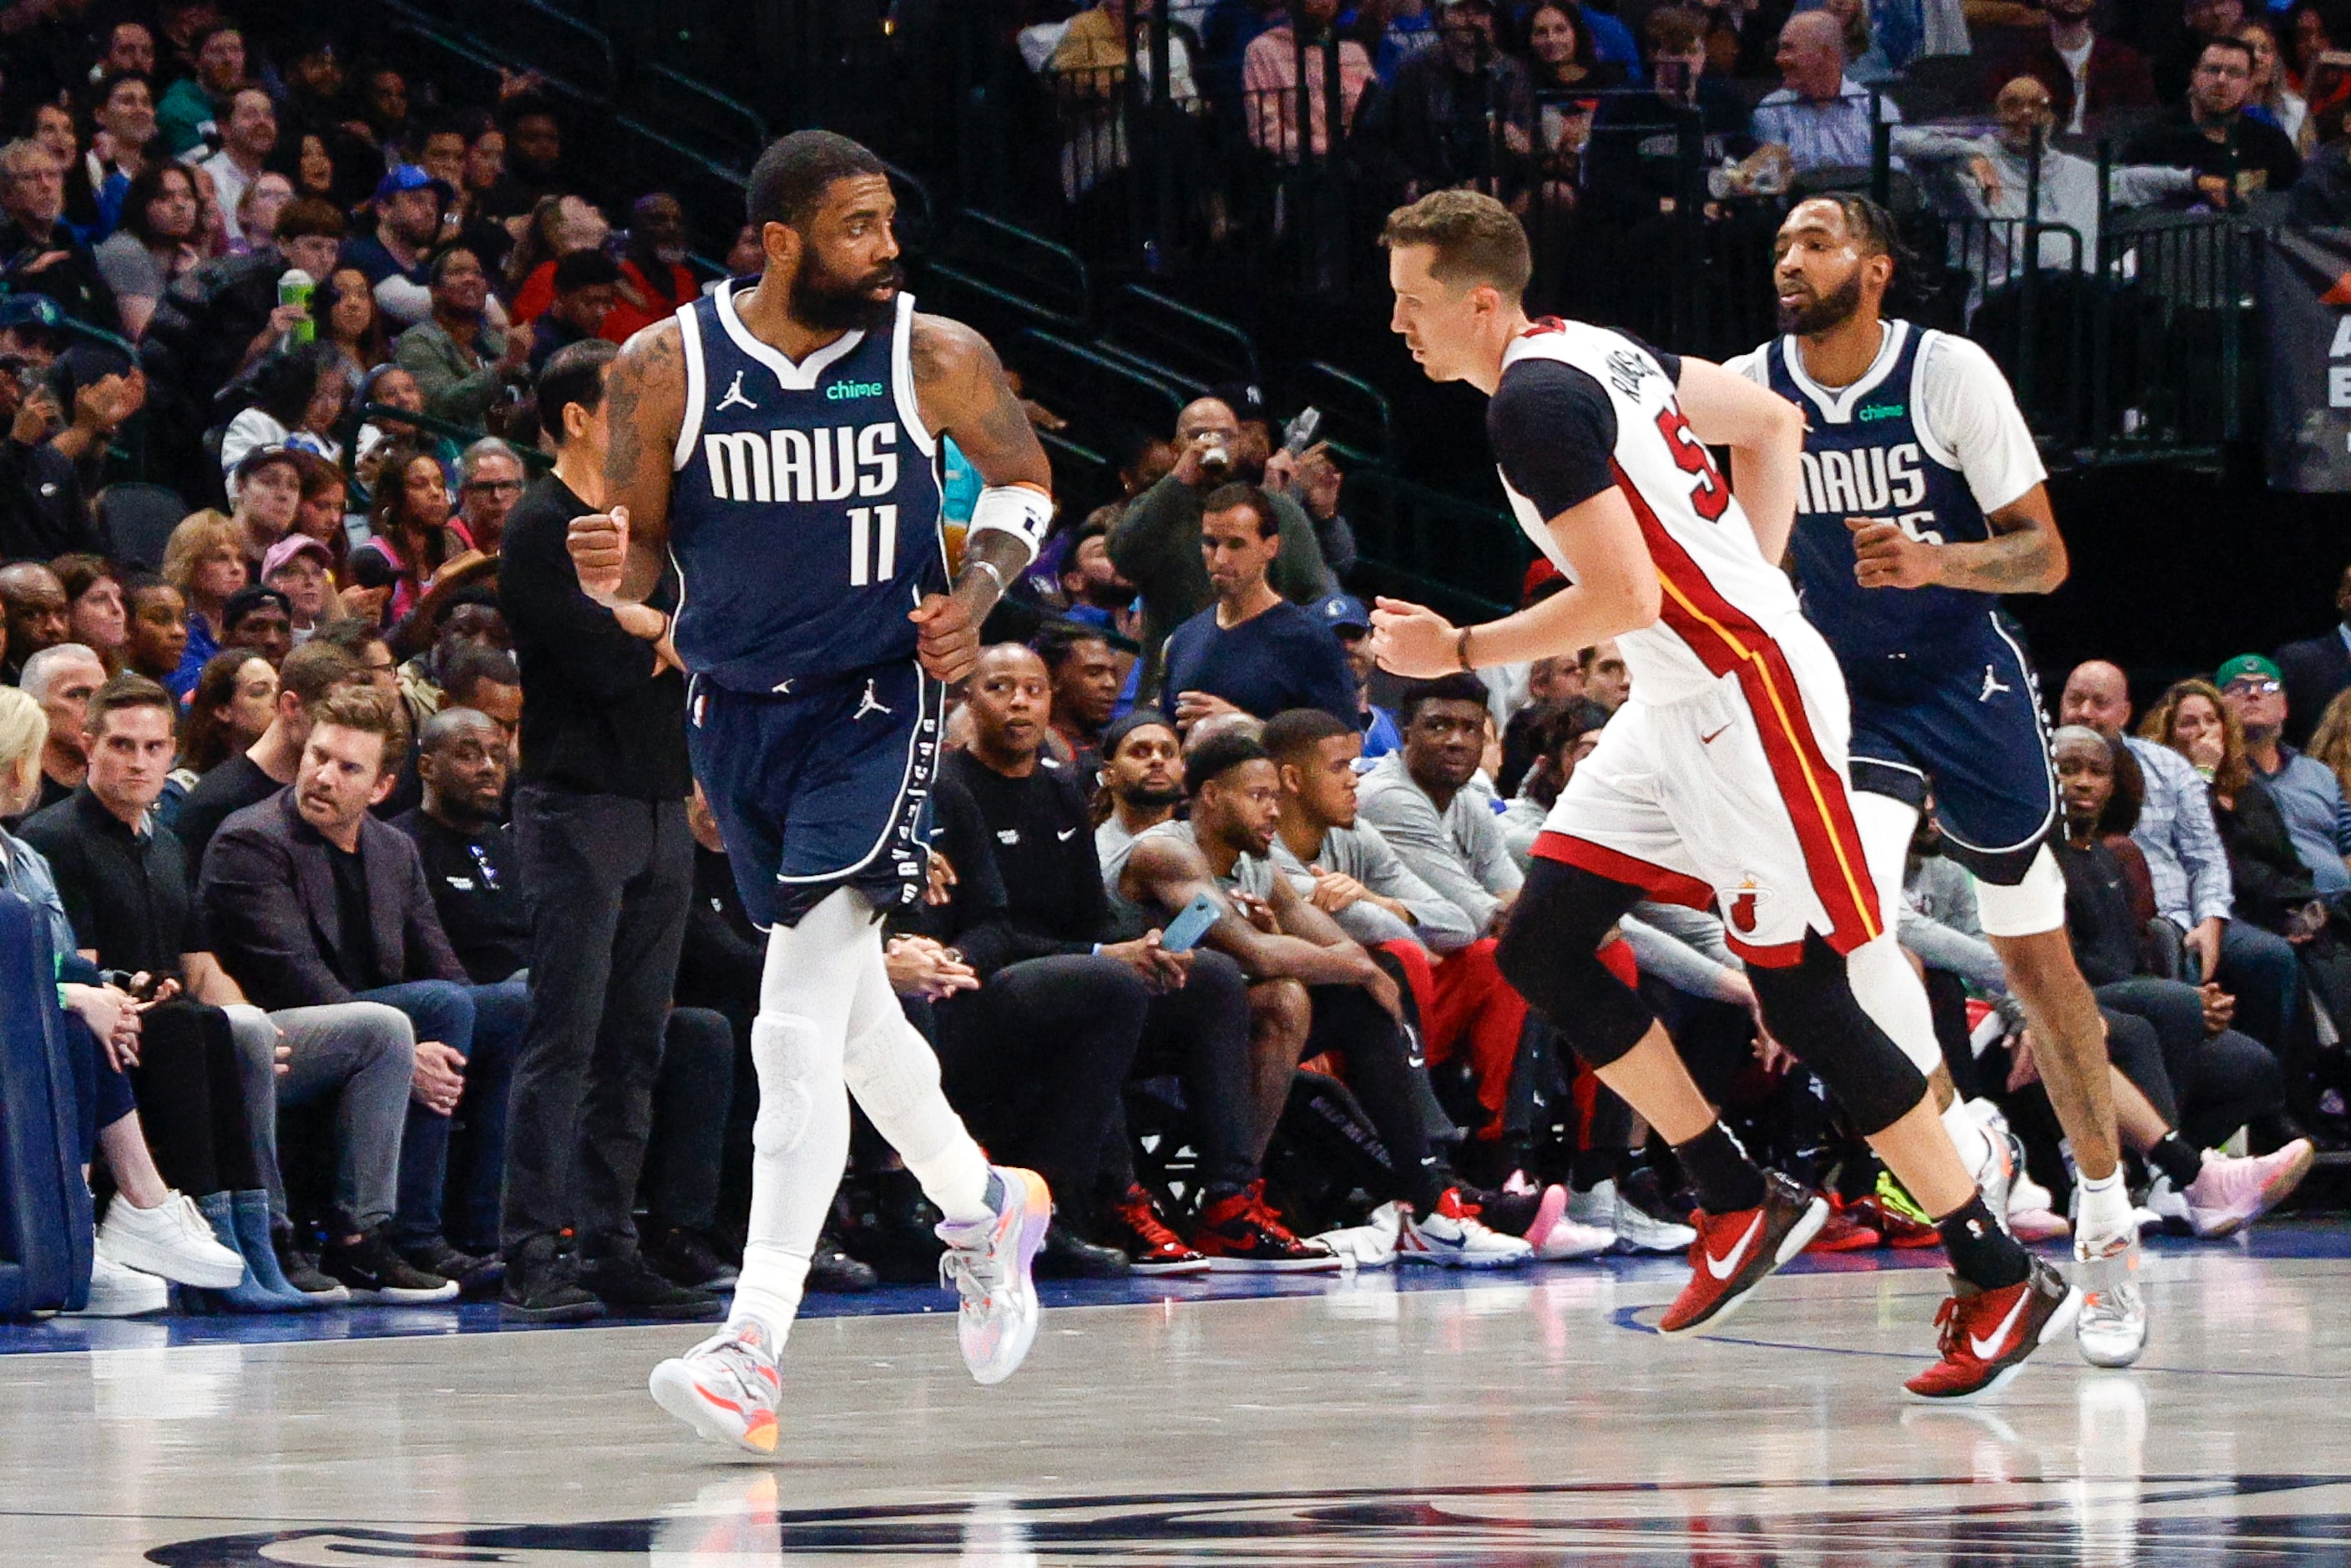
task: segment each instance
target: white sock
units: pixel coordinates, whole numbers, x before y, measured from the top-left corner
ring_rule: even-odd
[[[2075,1234],[2077,1258],[2094,1256],[2107,1250],[2116,1239],[2130,1237],[2136,1232],[2132,1208],[2120,1168],[2105,1178],[2080,1177]]]
[[[1980,1176],[1991,1163],[1994,1154],[1990,1136],[1961,1103],[1956,1101],[1940,1113],[1940,1120],[1970,1176]]]

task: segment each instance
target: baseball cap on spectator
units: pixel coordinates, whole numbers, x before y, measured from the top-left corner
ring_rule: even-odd
[[[249,614],[264,605],[274,605],[291,620],[294,613],[290,601],[282,591],[261,584],[249,584],[233,592],[225,602],[222,616],[222,629],[225,633],[231,632]]]
[[[1331,595],[1318,601],[1313,612],[1320,622],[1333,632],[1346,628],[1366,632],[1371,627],[1369,614],[1362,601],[1353,596],[1343,593]]]
[[[70,410],[79,391],[110,376],[126,375],[135,368],[131,355],[110,344],[85,340],[74,342],[58,354],[47,371],[50,388],[63,409]]]
[[[263,559],[261,576],[264,582],[297,558],[307,553],[315,556],[320,564],[331,571],[333,565],[332,554],[322,541],[304,534],[290,533],[271,546]]]
[[[228,477],[232,495],[253,474],[273,464],[282,464],[295,470],[298,480],[301,469],[290,448],[282,444],[272,444],[256,447],[241,458]]]
[[[1210,387],[1208,395],[1230,407],[1238,420],[1270,423],[1270,416],[1260,388],[1253,382],[1233,381]]]
[[[392,167],[380,180],[375,189],[373,200],[381,202],[396,193],[429,189],[438,192],[444,200],[454,199],[455,193],[445,183],[435,178],[420,165],[402,163]]]
[[[2233,682],[2250,675],[2282,683],[2283,678],[2279,668],[2272,660],[2258,654],[2243,654],[2232,658],[2222,664],[2215,673],[2214,684],[2225,691]]]

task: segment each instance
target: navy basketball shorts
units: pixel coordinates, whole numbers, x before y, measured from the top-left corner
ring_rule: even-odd
[[[785,692],[747,695],[697,677],[689,692],[688,735],[693,768],[719,826],[747,913],[759,926],[791,925],[839,887],[856,886],[881,910],[914,906],[922,898],[927,865],[923,817],[937,763],[944,688],[909,660],[831,677],[795,679]]]
[[[2036,678],[2013,632],[1996,616],[1989,616],[1973,634],[1945,641],[1929,654],[1900,654],[1845,664],[1854,718],[1849,769],[1855,789],[1922,808],[1930,796],[1945,853],[1988,883],[2005,886],[2020,883],[2058,819],[2059,797]]]

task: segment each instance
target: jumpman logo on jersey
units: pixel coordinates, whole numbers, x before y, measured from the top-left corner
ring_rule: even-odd
[[[1989,702],[1996,695],[2011,693],[2013,688],[1999,680],[1994,666],[1988,663],[1984,669],[1983,686],[1979,698],[1979,702]]]
[[[852,721],[861,720],[867,713],[877,712],[886,716],[895,711],[877,699],[874,681],[868,679],[860,706],[852,716]]]
[[[729,408],[737,406],[755,411],[759,406],[746,395],[743,390],[744,371],[737,370],[726,394],[713,408],[713,412],[723,412]]]

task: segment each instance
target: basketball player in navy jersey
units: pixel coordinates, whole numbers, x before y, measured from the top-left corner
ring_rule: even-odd
[[[652,1373],[655,1400],[704,1437],[764,1454],[777,1448],[778,1356],[795,1317],[811,1253],[846,1161],[850,1092],[945,1215],[943,1275],[960,1291],[958,1342],[975,1379],[994,1384],[1016,1370],[1034,1339],[1038,1307],[1029,1270],[1050,1214],[1050,1195],[1034,1173],[990,1166],[941,1092],[934,1052],[904,1017],[885,975],[878,915],[919,899],[927,862],[919,823],[937,761],[943,690],[976,667],[979,627],[1005,586],[1029,564],[1050,515],[1049,464],[988,344],[960,323],[918,313],[899,286],[893,192],[883,163],[855,141],[807,131],[771,144],[752,171],[747,207],[766,259],[758,279],[737,279],[631,339],[610,373],[606,511],[572,520],[568,542],[584,591],[608,604],[642,602],[672,561],[681,579],[673,643],[690,674],[689,738],[695,772],[720,823],[747,907],[771,934],[751,1048],[760,1086],[748,1241],[729,1321],[720,1333]],[[950,435],[983,477],[958,578],[947,582],[936,452]]]
[[[2121,1177],[2116,1099],[2156,1113],[2111,1068],[2095,998],[2075,964],[2064,922],[2065,881],[2045,842],[2060,806],[2035,676],[1998,603],[2002,593],[2050,593],[2069,570],[2032,434],[2000,370],[1977,344],[1882,315],[1896,261],[1891,219],[1866,197],[1843,193],[1799,202],[1777,235],[1774,274],[1784,335],[1728,365],[1798,403],[1808,423],[1791,549],[1806,613],[1835,651],[1852,693],[1854,804],[1870,863],[1889,908],[1899,906],[1906,854],[1930,787],[1945,852],[1974,875],[1981,921],[2032,1026],[2035,1061],[2071,1145],[2081,1181],[2074,1248],[2089,1293],[2076,1326],[2082,1354],[2095,1365],[2130,1365],[2145,1344],[2146,1310],[2133,1281],[2138,1233]],[[1865,1008],[1936,1082],[1952,1142],[1989,1186],[2013,1157],[1952,1100],[1923,990],[1889,935],[1853,956],[1853,986]]]
[[[1715,1325],[1816,1235],[1828,1209],[1821,1196],[1752,1164],[1701,1095],[1656,1018],[1595,956],[1603,937],[1644,896],[1719,908],[1771,1032],[1818,1072],[1877,1152],[1935,1218],[1956,1281],[1938,1319],[1942,1358],[1905,1383],[1914,1396],[1959,1402],[1996,1391],[2041,1344],[2071,1328],[2081,1296],[2000,1227],[1938,1121],[1926,1076],[1856,1004],[1847,960],[1887,927],[1855,824],[1844,775],[1847,706],[1835,661],[1780,570],[1798,486],[1802,425],[1783,402],[1721,368],[1578,321],[1529,320],[1520,301],[1531,265],[1524,231],[1502,204],[1476,192],[1442,191],[1393,213],[1383,234],[1396,303],[1392,323],[1431,379],[1466,381],[1489,395],[1487,427],[1513,514],[1572,586],[1539,605],[1493,622],[1457,627],[1426,608],[1384,598],[1373,615],[1375,655],[1391,671],[1418,678],[1547,656],[1614,638],[1633,674],[1632,695],[1553,805],[1498,957],[1506,977],[1609,1085],[1670,1143],[1700,1198],[1689,1281],[1656,1326],[1672,1334]],[[1709,444],[1731,449],[1734,476],[1716,468]]]

